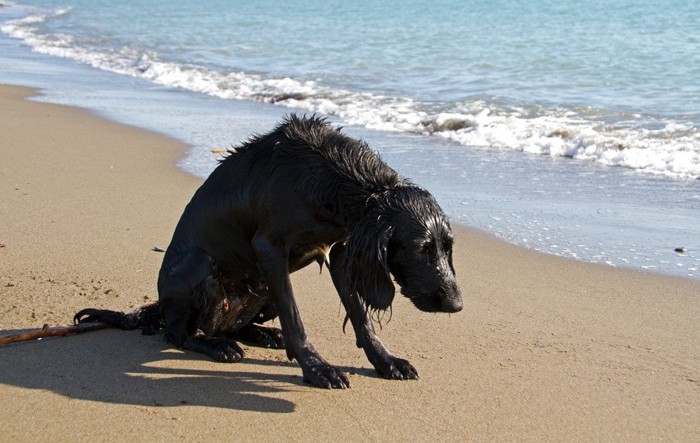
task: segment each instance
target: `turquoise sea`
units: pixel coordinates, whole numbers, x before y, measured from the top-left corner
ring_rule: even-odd
[[[42,99],[89,108],[107,117],[169,134],[193,146],[180,166],[204,178],[217,163],[210,150],[236,144],[254,132],[267,131],[288,111],[326,114],[353,135],[366,139],[395,169],[431,190],[455,222],[480,228],[513,243],[576,259],[700,278],[700,1],[455,1],[262,1],[250,2],[215,0],[185,1],[27,0],[0,3],[0,81],[43,88]]]

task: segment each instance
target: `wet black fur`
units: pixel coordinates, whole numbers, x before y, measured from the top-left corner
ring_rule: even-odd
[[[370,316],[372,311],[390,308],[395,292],[391,274],[403,292],[423,312],[457,312],[463,307],[452,264],[452,233],[447,219],[430,193],[406,180],[385,164],[364,142],[348,137],[318,117],[305,118],[292,115],[269,134],[258,136],[229,153],[193,197],[181,217],[165,255],[158,280],[159,302],[166,339],[176,346],[201,352],[221,361],[238,361],[244,354],[233,338],[245,330],[245,337],[261,333],[275,344],[286,347],[288,356],[299,361],[305,381],[320,387],[349,388],[347,376],[324,360],[309,342],[293,295],[289,274],[314,262],[326,264],[355,331],[357,342],[381,376],[392,379],[417,379],[418,373],[408,361],[392,356],[377,338]],[[260,330],[253,325],[279,316],[284,340],[269,339],[272,329]],[[236,319],[221,307],[245,299],[247,304]],[[92,311],[92,320],[102,319]]]

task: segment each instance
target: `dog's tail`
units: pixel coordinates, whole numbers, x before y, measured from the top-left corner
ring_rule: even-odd
[[[109,310],[91,309],[93,308],[84,309],[76,313],[73,319],[74,324],[94,322],[101,322],[125,330],[142,329],[143,334],[150,335],[159,333],[164,330],[164,321],[157,302],[151,304],[145,305],[132,312],[127,313]]]

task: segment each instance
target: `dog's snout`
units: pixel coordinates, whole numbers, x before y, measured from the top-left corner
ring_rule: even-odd
[[[463,308],[463,302],[462,297],[458,295],[454,298],[448,298],[442,301],[442,305],[441,307],[443,312],[450,313],[455,313],[461,311]]]
[[[453,279],[447,282],[447,288],[445,288],[440,299],[440,311],[448,313],[455,313],[461,311],[463,308],[463,301],[459,287]]]

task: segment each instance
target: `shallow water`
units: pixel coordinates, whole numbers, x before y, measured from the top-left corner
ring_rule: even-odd
[[[207,0],[191,3],[121,1],[116,3],[86,0],[26,1],[11,7],[1,31],[25,42],[37,52],[73,59],[97,68],[222,98],[268,102],[338,116],[343,122],[375,129],[427,135],[453,140],[463,145],[568,158],[684,178],[700,178],[700,59],[698,26],[700,10],[690,2],[668,0],[619,4],[601,1],[579,2],[522,2],[406,1],[397,5],[371,1],[344,2],[332,1],[244,2]]]

